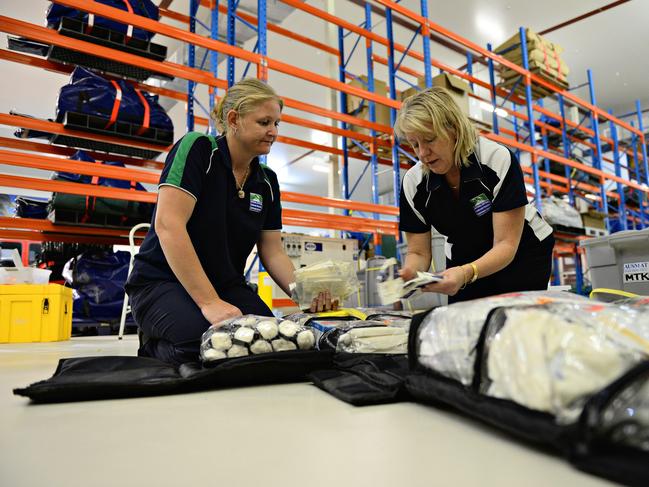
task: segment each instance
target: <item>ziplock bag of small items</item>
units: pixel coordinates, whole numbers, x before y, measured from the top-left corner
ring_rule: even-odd
[[[347,296],[358,291],[359,283],[356,272],[356,264],[351,262],[334,261],[330,260],[315,264],[298,269],[294,272],[295,281],[292,286],[292,297],[302,309],[308,308],[319,293],[329,291],[332,301],[337,300],[341,304]]]
[[[240,357],[259,354],[295,350],[309,350],[314,348],[315,338],[313,331],[290,320],[279,320],[272,317],[252,315],[246,315],[224,321],[220,327],[211,327],[202,335],[200,353],[201,361],[208,362],[228,358]]]

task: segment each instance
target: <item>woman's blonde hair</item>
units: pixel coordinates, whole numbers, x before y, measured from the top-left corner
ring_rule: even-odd
[[[477,140],[477,132],[466,115],[461,110],[449,92],[444,87],[431,87],[408,98],[404,101],[397,115],[394,130],[398,138],[404,138],[408,135],[416,135],[440,137],[449,140],[452,134],[456,139],[453,151],[455,165],[459,166],[464,165],[469,165],[468,156],[474,151]]]
[[[243,116],[252,111],[259,105],[269,100],[274,100],[278,102],[281,111],[283,108],[283,101],[269,85],[255,78],[245,78],[230,87],[214,108],[211,114],[211,118],[215,121],[218,131],[224,134],[228,133],[227,114],[232,110]]]

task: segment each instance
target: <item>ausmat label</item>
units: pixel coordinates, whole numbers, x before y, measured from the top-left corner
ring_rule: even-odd
[[[649,262],[638,262],[634,263],[624,263],[623,276],[623,282],[626,283],[645,282],[649,282]]]

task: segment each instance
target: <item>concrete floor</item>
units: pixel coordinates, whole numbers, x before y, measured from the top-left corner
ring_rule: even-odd
[[[61,343],[0,345],[0,485],[9,487],[182,486],[368,486],[533,486],[595,486],[609,483],[576,471],[562,460],[520,444],[499,433],[453,413],[414,404],[401,404],[356,408],[339,401],[308,384],[265,386],[162,397],[31,406],[25,398],[13,396],[11,389],[51,376],[60,357],[135,354],[137,340],[133,335],[120,342],[114,337],[77,338]]]

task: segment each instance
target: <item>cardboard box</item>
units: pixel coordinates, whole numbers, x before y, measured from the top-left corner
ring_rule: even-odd
[[[420,91],[426,88],[425,79],[420,77],[417,81],[417,87],[412,86],[401,92],[400,96],[400,100],[403,101],[407,98],[418,93]]]
[[[582,220],[584,227],[596,228],[599,229],[606,229],[605,220],[605,214],[592,210],[590,210],[586,213],[582,214]]]
[[[446,88],[451,94],[453,98],[459,106],[462,112],[468,116],[470,114],[469,105],[469,98],[468,94],[472,91],[469,83],[458,77],[446,73],[442,73],[432,78],[432,86],[440,86]],[[417,85],[420,89],[413,87],[408,88],[402,92],[400,97],[402,101],[418,92],[426,87],[424,79],[420,78],[418,81]]]
[[[352,95],[347,95],[347,113],[365,120],[369,120],[369,101],[360,97]],[[376,123],[384,125],[390,126],[390,107],[375,102],[375,107]],[[374,79],[374,93],[383,97],[389,97],[387,85],[385,82]],[[348,85],[357,87],[362,89],[367,90],[367,76],[361,76],[360,80],[356,79],[352,80]],[[350,129],[359,132],[369,134],[369,130],[364,128],[352,126]]]
[[[462,112],[468,116],[469,114],[469,97],[468,95],[471,90],[469,83],[460,78],[442,72],[441,74],[433,78],[433,86],[440,86],[449,90],[453,98],[459,106]]]

